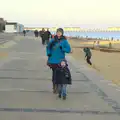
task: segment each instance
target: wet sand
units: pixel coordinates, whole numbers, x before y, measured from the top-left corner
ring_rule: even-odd
[[[94,50],[90,50],[92,51],[92,57],[91,62],[92,60],[93,66],[91,66],[99,72],[99,73],[103,75],[105,79],[110,80],[114,83],[118,85],[120,85],[120,71],[119,73],[120,69],[120,53],[111,53],[98,51]],[[78,48],[80,45],[81,47],[81,45],[80,41],[74,40],[69,40],[70,43],[73,48],[73,52],[72,55],[75,59],[80,60],[83,62],[85,62],[87,64],[84,58],[84,53],[82,48]],[[118,46],[119,48],[120,44],[116,44],[117,48]]]

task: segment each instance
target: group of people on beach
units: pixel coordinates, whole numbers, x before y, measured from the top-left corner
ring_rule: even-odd
[[[62,96],[63,100],[65,100],[67,95],[67,86],[68,84],[72,84],[72,80],[71,75],[67,61],[65,57],[66,53],[72,53],[72,51],[71,47],[69,43],[64,35],[64,30],[62,28],[58,28],[56,32],[56,34],[50,41],[49,40],[47,45],[46,48],[46,53],[48,57],[47,65],[52,69],[52,77],[53,93],[59,94],[58,95],[58,97],[61,98]],[[86,47],[86,48],[83,49],[85,53],[85,57],[88,64],[92,65],[91,61],[90,60],[92,55],[90,49]],[[41,37],[43,37],[43,33],[42,32],[44,32],[44,30],[43,29],[41,33]]]

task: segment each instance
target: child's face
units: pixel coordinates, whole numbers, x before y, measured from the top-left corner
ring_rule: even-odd
[[[61,64],[62,67],[65,67],[66,65],[65,61],[62,61]]]

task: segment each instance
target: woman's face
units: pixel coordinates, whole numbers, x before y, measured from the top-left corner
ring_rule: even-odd
[[[62,33],[58,31],[57,34],[58,37],[61,37],[62,35]]]

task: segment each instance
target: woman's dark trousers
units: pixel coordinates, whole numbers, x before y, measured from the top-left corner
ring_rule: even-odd
[[[53,88],[53,92],[56,93],[58,92],[58,85],[55,84],[55,72],[56,68],[52,68],[52,80]]]

